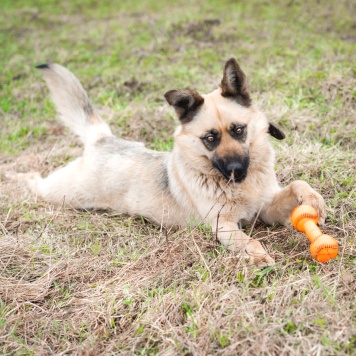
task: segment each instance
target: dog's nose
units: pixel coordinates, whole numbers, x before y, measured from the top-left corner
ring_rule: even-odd
[[[228,171],[232,172],[234,171],[238,171],[243,169],[243,164],[240,162],[235,161],[233,162],[228,163],[226,167]]]
[[[214,168],[220,171],[229,183],[232,179],[236,183],[242,182],[246,178],[247,172],[249,165],[249,158],[247,155],[243,157],[228,157],[224,159],[217,157],[212,161]]]

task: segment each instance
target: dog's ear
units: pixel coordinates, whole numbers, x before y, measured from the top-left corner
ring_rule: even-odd
[[[251,98],[249,92],[247,88],[247,83],[246,77],[244,73],[241,69],[235,58],[231,58],[226,62],[224,70],[223,78],[221,82],[221,95],[224,97],[228,97],[233,99],[237,101],[241,105],[248,107],[251,105]]]
[[[197,112],[200,108],[204,101],[204,98],[200,94],[195,91],[188,89],[180,89],[176,90],[171,90],[165,93],[164,95],[168,103],[173,106],[177,114],[179,119],[183,124],[189,122],[193,119]]]
[[[283,140],[285,138],[285,134],[276,126],[270,123],[269,124],[268,133],[275,138],[279,140]]]

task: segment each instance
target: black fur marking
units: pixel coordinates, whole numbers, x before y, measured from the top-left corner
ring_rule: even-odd
[[[279,140],[283,140],[285,138],[285,134],[276,126],[273,124],[269,123],[268,133],[275,138]]]
[[[176,90],[171,90],[165,93],[164,95],[168,103],[173,106],[177,114],[180,121],[184,124],[192,121],[194,117],[200,109],[204,101],[200,94],[195,91],[188,89],[180,89]]]
[[[169,179],[167,169],[167,167],[163,166],[162,167],[157,176],[157,182],[160,187],[164,192],[168,192],[170,191],[169,186]]]
[[[83,106],[83,109],[86,114],[90,117],[94,115],[94,110],[88,98],[88,101],[85,102]]]
[[[40,64],[42,65],[38,65],[34,68],[41,69],[49,69],[50,68],[48,64]]]
[[[223,78],[221,82],[221,90],[222,88],[221,96],[232,99],[242,106],[249,107],[251,104],[251,98],[248,90],[246,84],[246,77],[243,71],[242,71],[235,58],[231,58],[226,62],[224,70]]]

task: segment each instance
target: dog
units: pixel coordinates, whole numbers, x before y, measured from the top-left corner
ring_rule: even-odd
[[[276,262],[265,250],[259,241],[252,239],[242,231],[243,224],[258,218],[267,224],[286,224],[293,209],[301,203],[312,205],[319,212],[319,224],[323,224],[326,216],[324,199],[304,181],[297,180],[283,188],[279,186],[274,169],[274,151],[270,141],[270,136],[280,140],[285,137],[282,131],[275,125],[271,123],[252,101],[246,82],[246,77],[235,58],[226,61],[220,86],[209,94],[204,95],[189,89],[173,89],[164,94],[166,100],[174,108],[180,122],[174,133],[174,146],[171,152],[159,152],[147,149],[142,143],[116,138],[92,105],[79,80],[69,71],[58,64],[42,65],[36,67],[41,70],[62,121],[84,144],[84,155],[44,178],[37,172],[18,174],[18,178],[26,181],[32,191],[51,203],[62,204],[63,200],[72,207],[90,209],[113,209],[126,214],[142,216],[155,223],[166,227],[179,226],[183,228],[194,222],[202,222],[210,227],[221,243],[228,249],[238,252],[251,263],[259,267],[272,266]]]

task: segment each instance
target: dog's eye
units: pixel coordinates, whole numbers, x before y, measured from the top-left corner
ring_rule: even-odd
[[[235,134],[239,136],[243,134],[244,132],[244,128],[242,127],[239,127],[235,128]]]
[[[218,131],[214,129],[213,129],[208,132],[206,132],[204,136],[201,136],[201,139],[205,146],[210,150],[212,150],[216,148],[220,141],[220,136]]]

